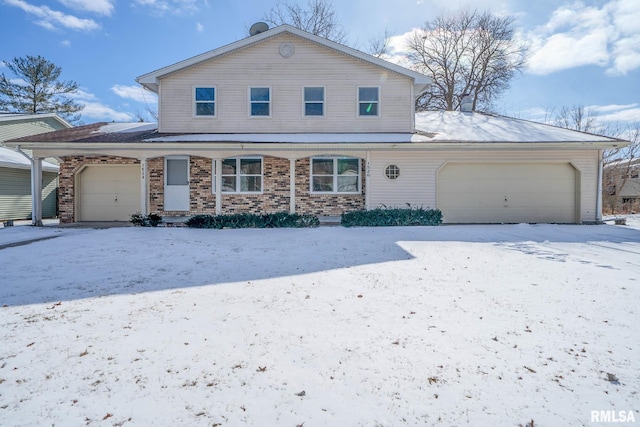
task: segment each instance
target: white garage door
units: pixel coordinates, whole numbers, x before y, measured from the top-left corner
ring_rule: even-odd
[[[132,214],[140,211],[141,205],[141,182],[139,165],[92,165],[85,168],[78,174],[79,192],[78,214],[79,221],[129,221]]]
[[[528,163],[524,164],[502,163],[449,163],[440,170],[437,177],[437,206],[443,213],[443,221],[449,223],[576,223],[576,171],[569,163]]]

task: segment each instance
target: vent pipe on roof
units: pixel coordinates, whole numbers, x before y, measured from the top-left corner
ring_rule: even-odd
[[[472,98],[468,95],[463,95],[462,102],[461,101],[460,111],[463,112],[472,112],[473,110],[473,102]]]
[[[250,36],[254,36],[258,34],[262,33],[268,30],[269,28],[268,24],[267,24],[263,22],[255,22],[250,28]]]

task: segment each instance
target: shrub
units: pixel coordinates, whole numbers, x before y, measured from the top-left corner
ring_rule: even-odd
[[[343,213],[341,217],[341,224],[346,227],[359,226],[434,226],[442,223],[442,214],[440,210],[408,207],[409,208],[385,208],[387,207],[370,210],[365,210]]]
[[[279,212],[270,214],[252,214],[246,213],[223,215],[196,215],[190,218],[186,222],[187,226],[193,228],[212,228],[216,229],[229,228],[281,228],[285,227],[292,228],[317,227],[319,223],[318,217],[311,215],[292,214],[285,212]]]
[[[149,225],[153,227],[157,227],[162,221],[162,217],[158,214],[154,213],[150,213],[146,218]]]
[[[136,213],[131,215],[130,222],[135,226],[144,226],[144,216],[140,213]]]
[[[146,227],[150,226],[153,227],[157,227],[162,221],[162,217],[156,213],[152,213],[148,215],[143,215],[140,213],[136,213],[131,215],[130,222],[135,226],[139,226]]]

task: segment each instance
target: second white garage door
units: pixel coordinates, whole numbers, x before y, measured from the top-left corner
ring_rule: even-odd
[[[77,177],[77,183],[79,187],[79,199],[78,206],[79,212],[78,221],[129,221],[132,214],[140,211],[141,205],[141,190],[140,165],[92,165],[84,168]]]
[[[442,212],[446,223],[576,223],[576,171],[569,163],[448,163],[437,174],[437,206]]]

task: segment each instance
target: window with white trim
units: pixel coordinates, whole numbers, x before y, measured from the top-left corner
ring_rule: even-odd
[[[250,114],[251,117],[270,117],[270,104],[271,100],[269,87],[250,87],[249,90]]]
[[[358,87],[358,116],[379,116],[379,87]]]
[[[215,97],[216,93],[215,87],[194,87],[194,115],[198,117],[203,116],[207,116],[211,117],[216,115],[215,101]]]
[[[240,158],[233,158],[223,159],[221,172],[222,180],[221,192],[250,193],[258,193],[262,192],[263,184],[263,175],[262,158],[258,157],[242,157]]]
[[[361,166],[360,159],[356,158],[342,157],[317,157],[311,159],[311,192],[316,193],[360,193],[360,176]]]
[[[324,116],[325,91],[325,87],[303,87],[304,109],[304,116]]]

